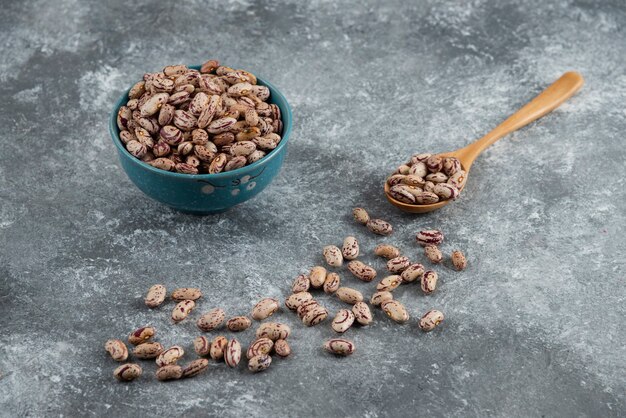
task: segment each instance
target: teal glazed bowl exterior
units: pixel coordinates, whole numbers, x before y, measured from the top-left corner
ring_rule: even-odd
[[[267,187],[279,172],[284,160],[292,127],[292,114],[289,104],[281,92],[271,84],[258,77],[258,83],[269,88],[271,94],[268,102],[276,104],[281,112],[283,127],[282,138],[277,147],[260,160],[254,163],[232,171],[215,174],[204,174],[192,175],[166,171],[155,168],[131,155],[125,148],[119,137],[120,132],[116,122],[117,113],[120,107],[126,103],[128,95],[128,89],[118,100],[111,114],[109,127],[111,138],[117,150],[121,165],[129,178],[140,190],[153,199],[182,212],[201,215],[223,212],[254,197]],[[190,66],[189,68],[199,69],[201,66]]]

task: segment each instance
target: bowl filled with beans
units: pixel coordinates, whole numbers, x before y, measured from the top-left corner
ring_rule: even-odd
[[[247,71],[228,67],[215,60],[210,60],[199,66],[171,65],[158,72],[147,73],[127,90],[116,103],[110,118],[110,133],[123,169],[134,184],[149,197],[183,212],[198,214],[208,214],[222,212],[255,196],[268,186],[280,170],[285,156],[292,125],[292,116],[289,104],[281,92],[268,82]]]

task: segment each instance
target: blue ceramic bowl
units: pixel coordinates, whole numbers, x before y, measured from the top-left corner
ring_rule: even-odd
[[[255,196],[268,186],[280,170],[287,150],[287,145],[292,127],[292,114],[288,102],[276,87],[258,77],[258,84],[267,86],[272,94],[267,102],[276,104],[281,111],[283,126],[282,139],[277,147],[260,160],[254,163],[232,171],[215,174],[205,174],[191,175],[165,171],[155,168],[131,155],[125,148],[120,139],[116,119],[119,108],[126,103],[128,90],[119,98],[111,114],[109,127],[112,140],[117,150],[122,167],[132,182],[149,197],[182,212],[202,215],[222,212]],[[200,65],[189,67],[199,69]]]

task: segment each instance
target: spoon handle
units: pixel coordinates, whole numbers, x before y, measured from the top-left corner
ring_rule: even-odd
[[[481,152],[501,138],[515,131],[540,118],[558,107],[577,92],[581,88],[584,83],[583,77],[578,72],[566,72],[561,77],[548,87],[531,101],[508,118],[490,132],[480,139],[462,149],[458,152],[467,170],[474,160]]]

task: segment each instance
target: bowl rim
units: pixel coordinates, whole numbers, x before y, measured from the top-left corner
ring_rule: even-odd
[[[285,104],[285,108],[286,112],[281,112],[283,127],[282,138],[277,147],[261,159],[249,165],[226,172],[211,174],[188,174],[162,170],[154,167],[147,163],[133,156],[122,144],[119,134],[119,129],[117,125],[117,116],[119,109],[124,103],[128,97],[129,88],[125,90],[115,103],[109,119],[109,128],[111,139],[119,152],[130,159],[135,164],[156,174],[177,178],[204,180],[213,179],[223,179],[248,173],[252,171],[256,168],[266,164],[278,155],[282,149],[286,147],[292,130],[292,111],[288,101],[282,93],[272,84],[254,73],[260,83],[266,86],[270,89],[271,95],[280,98]],[[201,65],[189,65],[188,68],[200,70]]]

